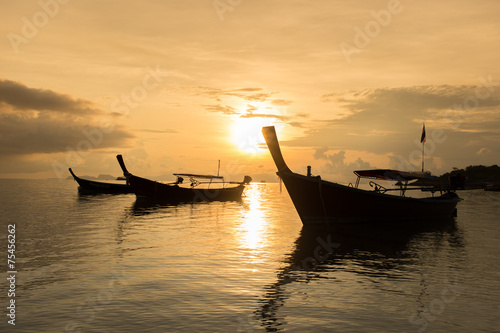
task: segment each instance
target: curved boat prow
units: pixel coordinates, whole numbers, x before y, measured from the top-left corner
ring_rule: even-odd
[[[72,176],[73,176],[74,180],[78,180],[79,179],[73,172],[71,168],[68,169]]]
[[[116,156],[116,157],[121,168],[123,172],[124,176],[128,176],[130,174],[127,169],[124,163],[123,158],[121,154],[120,154]]]
[[[278,172],[291,172],[283,158],[280,147],[276,132],[274,126],[268,126],[262,128],[262,132],[269,150],[276,165]]]

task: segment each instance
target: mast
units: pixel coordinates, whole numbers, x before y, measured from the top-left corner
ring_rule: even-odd
[[[422,150],[422,172],[424,172],[424,159],[425,161],[424,152],[424,148],[426,140],[425,123],[423,123],[423,127],[421,136]]]
[[[424,155],[424,150],[425,142],[423,142],[422,145],[422,172],[424,172],[424,158],[425,160]]]

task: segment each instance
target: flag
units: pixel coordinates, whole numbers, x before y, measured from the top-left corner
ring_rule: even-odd
[[[426,142],[426,135],[425,128],[425,124],[423,124],[423,127],[421,137],[421,141],[419,142],[424,143]]]

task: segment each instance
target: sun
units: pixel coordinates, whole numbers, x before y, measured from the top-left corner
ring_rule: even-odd
[[[264,153],[268,150],[260,147],[265,142],[262,132],[262,127],[267,126],[275,125],[277,119],[264,117],[257,117],[245,118],[239,117],[234,119],[232,130],[232,139],[234,143],[240,151],[249,154],[257,154]]]

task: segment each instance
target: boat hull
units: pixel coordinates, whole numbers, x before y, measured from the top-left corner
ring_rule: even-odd
[[[274,126],[264,127],[262,131],[270,152],[278,170],[277,174],[283,181],[294,205],[304,225],[317,224],[338,224],[360,222],[396,222],[414,220],[444,218],[456,215],[456,205],[460,200],[456,194],[450,192],[438,197],[426,198],[413,198],[386,194],[375,191],[369,191],[322,180],[318,177],[311,176],[309,171],[307,176],[297,174],[291,171],[284,160]]]
[[[75,175],[71,169],[69,170],[74,179],[79,185],[78,189],[80,193],[85,194],[120,194],[133,193],[133,189],[130,185],[122,184],[117,184],[102,182],[94,181],[81,178]]]
[[[369,222],[392,222],[436,218],[453,217],[456,213],[456,205],[460,200],[455,193],[447,193],[439,197],[421,198],[402,197],[354,188],[322,180],[318,177],[305,176],[291,172],[277,172],[283,181],[295,207],[304,225],[324,223]]]
[[[181,186],[170,184],[166,184],[135,176],[129,174],[128,179],[137,197],[154,198],[173,203],[186,202],[221,201],[237,201],[241,199],[241,196],[244,189],[244,185],[240,185],[233,187],[205,189],[181,187]]]

